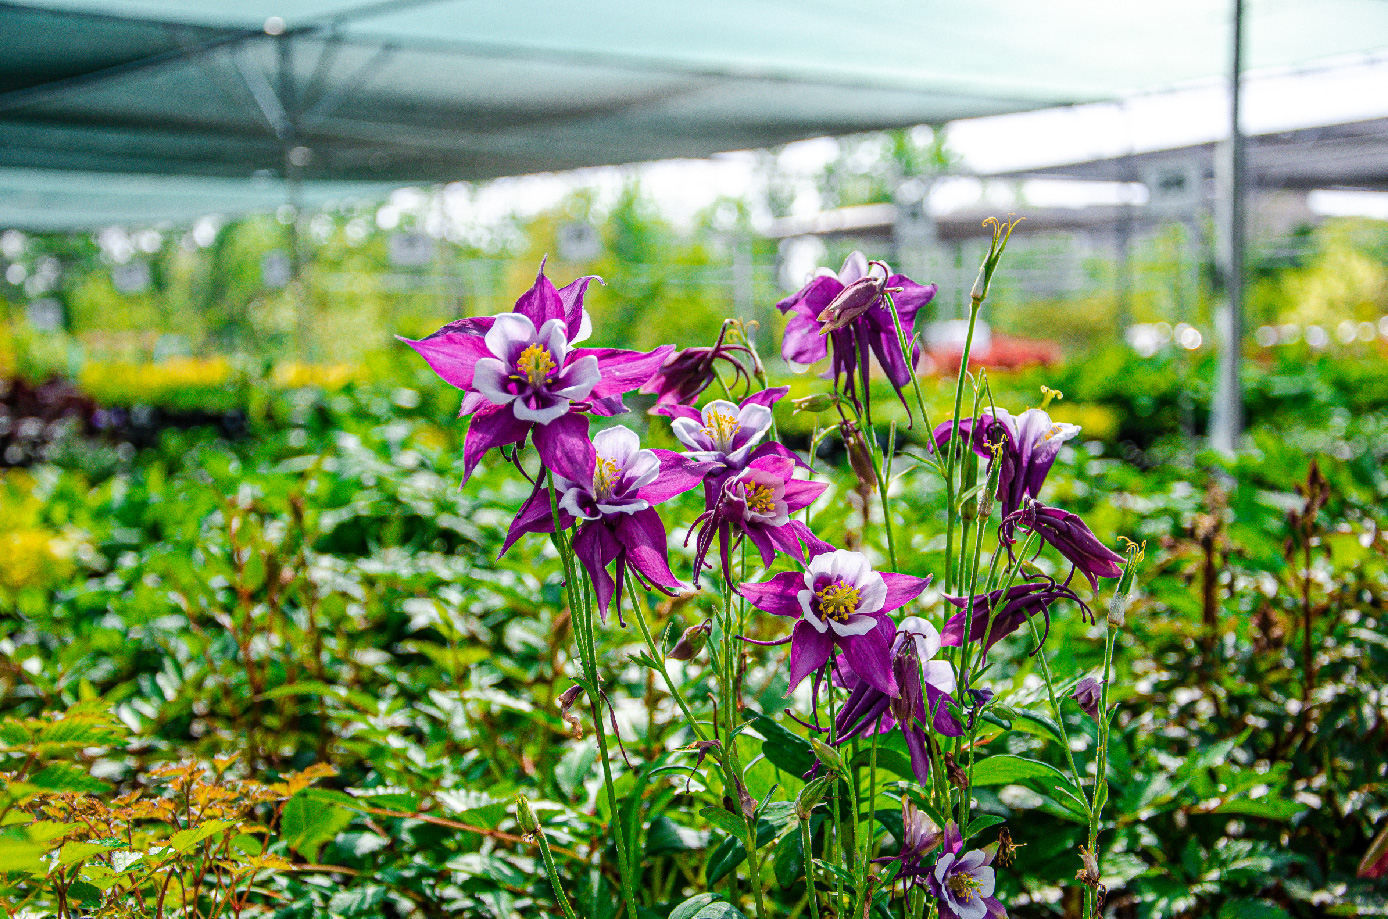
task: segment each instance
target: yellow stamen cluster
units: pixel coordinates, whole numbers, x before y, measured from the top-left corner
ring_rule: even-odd
[[[841,582],[834,582],[818,590],[815,595],[818,600],[819,611],[822,617],[839,622],[846,622],[856,611],[860,602],[860,594],[857,588]]]
[[[533,387],[539,387],[545,383],[556,368],[556,364],[550,352],[542,345],[537,342],[529,346],[521,353],[516,362],[516,368],[528,383]]]
[[[743,482],[744,500],[748,508],[752,511],[759,514],[770,515],[775,513],[775,499],[771,487],[754,482]]]
[[[949,888],[959,902],[966,904],[970,902],[975,894],[982,886],[982,881],[970,873],[960,872],[950,877],[946,883]]]
[[[610,497],[613,488],[617,482],[620,472],[617,464],[613,461],[599,456],[596,460],[596,464],[594,473],[593,488],[594,495],[600,499]]]
[[[702,432],[717,444],[724,446],[730,445],[734,436],[738,433],[741,427],[735,416],[715,410],[702,428]]]
[[[1061,427],[1057,424],[1053,424],[1049,431],[1044,435],[1043,440],[1049,440],[1053,437],[1061,433]]]

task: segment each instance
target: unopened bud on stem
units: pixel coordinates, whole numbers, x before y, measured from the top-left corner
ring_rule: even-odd
[[[666,658],[685,662],[693,659],[704,649],[711,630],[711,620],[706,620],[700,624],[687,628],[673,648],[667,653]]]

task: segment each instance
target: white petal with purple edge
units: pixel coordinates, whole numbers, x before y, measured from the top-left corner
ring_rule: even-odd
[[[707,451],[711,444],[707,443],[705,438],[702,434],[700,422],[693,419],[681,417],[673,419],[671,423],[672,431],[680,442],[692,450]]]
[[[911,616],[902,620],[898,628],[898,633],[902,640],[913,639],[918,657],[922,661],[929,661],[939,652],[942,643],[940,634],[934,625],[921,617]]]
[[[560,509],[565,511],[575,518],[589,520],[598,519],[601,514],[589,514],[582,507],[583,499],[588,496],[587,491],[576,486],[571,486],[562,492],[559,502]],[[556,481],[556,491],[560,490]]]
[[[637,452],[628,462],[625,467],[626,489],[631,490],[643,487],[655,481],[660,471],[660,460],[650,449],[644,449]]]
[[[860,613],[876,613],[884,607],[887,592],[885,581],[880,573],[869,570],[867,576],[856,583],[859,591],[859,602],[857,610]]]
[[[878,625],[875,617],[854,615],[845,622],[840,622],[830,619],[827,624],[838,636],[843,637],[859,636],[871,631]]]
[[[504,386],[508,379],[508,372],[505,364],[496,358],[484,358],[474,363],[473,388],[490,402],[497,405],[507,405],[517,398],[516,394],[507,391]]]
[[[976,896],[983,897],[990,897],[994,894],[996,885],[995,870],[990,867],[981,867],[973,870],[972,875],[981,882],[981,886],[976,892]]]
[[[557,386],[552,390],[555,394],[570,400],[577,401],[587,397],[593,388],[601,379],[601,373],[596,356],[587,355],[571,363],[556,377],[551,382]]]
[[[955,912],[960,919],[985,919],[988,909],[982,898],[974,893],[966,903],[952,897]]]
[[[581,314],[580,327],[576,335],[570,340],[570,344],[578,344],[586,340],[591,336],[593,329],[593,325],[591,317],[587,309],[582,309]]]
[[[826,632],[828,627],[815,613],[811,603],[813,596],[811,590],[807,589],[797,592],[797,598],[805,621],[818,632],[822,634]]]
[[[934,873],[935,879],[943,885],[947,873],[949,868],[953,863],[956,857],[953,853],[943,853],[936,862]]]
[[[545,322],[538,331],[537,338],[540,344],[548,350],[557,367],[562,367],[568,354],[569,348],[566,326],[564,320],[556,318]]]
[[[620,472],[626,470],[631,460],[640,450],[640,436],[621,424],[602,430],[593,436],[592,441],[598,456],[613,463]]]
[[[525,347],[534,342],[536,335],[536,330],[532,321],[521,313],[502,313],[494,317],[493,325],[484,336],[484,342],[493,355],[509,364]]]
[[[602,514],[635,513],[650,508],[649,502],[644,499],[631,499],[620,503],[598,503],[597,507]]]
[[[953,693],[957,687],[957,683],[952,666],[946,661],[939,661],[931,660],[924,663],[924,677],[926,683],[947,694]]]
[[[867,275],[870,269],[865,255],[860,251],[854,250],[846,259],[837,275],[838,281],[847,286]]]
[[[571,404],[569,399],[556,394],[537,392],[532,392],[528,396],[516,398],[512,405],[516,419],[547,425],[569,413]],[[533,400],[537,404],[532,406],[529,400]]]
[[[958,866],[958,870],[963,872],[974,873],[983,864],[985,857],[985,853],[981,850],[973,850],[959,858]]]

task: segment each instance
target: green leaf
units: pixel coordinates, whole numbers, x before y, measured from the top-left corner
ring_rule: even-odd
[[[964,834],[965,839],[971,838],[986,829],[1003,822],[1005,818],[995,815],[982,815],[971,820]]]
[[[179,831],[169,838],[168,845],[179,853],[186,852],[198,843],[235,825],[234,821],[213,820],[195,827]]]
[[[814,765],[816,758],[809,742],[804,738],[786,728],[771,718],[763,714],[752,720],[751,725],[764,739],[761,751],[769,761],[779,769],[798,777],[809,771]]]
[[[707,831],[701,831],[683,826],[662,815],[652,820],[648,828],[645,851],[648,858],[663,853],[699,850],[708,847],[710,835]]]
[[[1066,786],[1072,785],[1067,777],[1055,767],[1043,762],[1009,754],[995,754],[975,763],[973,771],[973,785],[980,786],[1018,784],[1031,779],[1038,779]]]
[[[715,894],[703,893],[689,899],[677,906],[669,915],[669,919],[746,919],[745,914]]]
[[[1212,809],[1209,813],[1230,814],[1280,821],[1289,821],[1306,810],[1307,806],[1296,801],[1277,798],[1254,799],[1246,798],[1237,798],[1224,802]]]
[[[111,791],[111,785],[94,778],[73,764],[60,762],[49,765],[28,779],[28,784],[52,792],[60,792],[102,794]]]
[[[354,816],[353,812],[306,790],[295,796],[285,803],[281,817],[281,834],[285,842],[293,849],[317,862],[318,854],[324,845],[331,840],[350,823]]]
[[[1289,914],[1279,907],[1266,901],[1245,899],[1227,901],[1218,913],[1218,919],[1289,919]]]
[[[706,806],[700,810],[701,815],[717,828],[734,838],[741,838],[747,831],[746,825],[741,818],[721,807],[713,806]]]

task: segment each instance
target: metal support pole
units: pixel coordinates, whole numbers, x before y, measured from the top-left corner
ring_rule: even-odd
[[[281,134],[286,201],[292,213],[287,228],[290,271],[286,292],[294,301],[296,346],[299,360],[307,364],[311,359],[308,299],[302,283],[303,264],[300,225],[302,217],[302,168],[307,162],[307,148],[299,147],[299,119],[301,112],[294,82],[292,35],[286,32],[275,37],[278,56],[278,83],[277,92],[284,119]]]
[[[1243,25],[1243,0],[1233,0],[1232,61],[1230,76],[1230,136],[1224,151],[1227,160],[1216,171],[1221,272],[1226,299],[1216,314],[1216,336],[1219,347],[1217,374],[1210,424],[1210,446],[1225,453],[1233,453],[1239,445],[1243,424],[1241,381],[1246,212],[1245,144],[1240,121]]]

